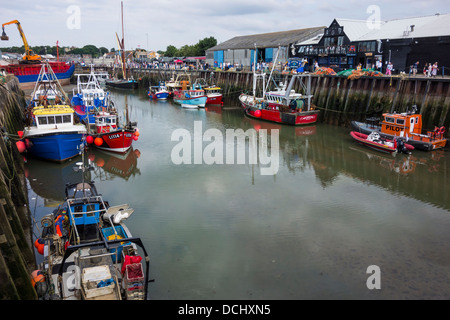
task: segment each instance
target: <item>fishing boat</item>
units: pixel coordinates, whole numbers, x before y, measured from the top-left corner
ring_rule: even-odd
[[[103,150],[118,153],[125,153],[131,148],[133,141],[137,141],[139,136],[139,130],[137,127],[137,122],[131,122],[128,118],[128,107],[127,100],[125,100],[126,121],[124,125],[120,125],[117,110],[111,106],[105,111],[100,111],[95,114],[95,121],[94,125],[89,126],[89,133],[86,139],[87,145],[92,145],[97,148]]]
[[[44,105],[37,106],[31,109],[29,119],[31,123],[24,128],[23,139],[29,155],[57,162],[62,162],[78,155],[84,144],[84,139],[88,129],[82,124],[75,124],[74,111],[69,105],[48,105],[45,101]]]
[[[416,113],[417,107],[413,106],[411,111],[409,111],[402,113],[384,113],[381,121],[376,118],[368,118],[366,123],[355,121],[351,121],[352,130],[366,134],[370,134],[372,131],[376,131],[383,137],[390,139],[397,137],[415,147],[415,149],[426,151],[430,151],[443,148],[446,146],[447,140],[444,136],[445,132],[445,127],[443,126],[434,128],[434,130],[427,130],[425,134],[423,133],[422,124],[422,115]]]
[[[176,91],[173,98],[174,102],[179,104],[185,108],[204,108],[206,104],[207,98],[205,91],[200,87],[202,86],[197,85],[191,89],[187,90]]]
[[[274,63],[270,74],[268,82],[266,86],[266,73],[257,73],[254,67],[253,80],[253,94],[242,93],[239,97],[239,101],[244,109],[245,115],[252,118],[284,124],[295,125],[310,125],[317,122],[319,111],[311,101],[313,97],[311,93],[311,74],[300,74],[292,75],[288,86],[284,85],[273,91],[267,91],[275,65]],[[293,90],[294,84],[297,80],[300,81],[301,88],[305,91],[305,95],[298,93]],[[259,90],[259,96],[257,96],[257,88],[258,82],[262,82],[262,86]],[[278,50],[275,62],[278,57]]]
[[[41,219],[42,231],[39,238],[35,239],[35,246],[38,252],[43,255],[43,261],[39,264],[38,269],[31,273],[32,283],[40,299],[45,300],[147,300],[148,295],[149,257],[141,239],[133,236],[125,224],[125,220],[129,218],[134,211],[128,204],[112,206],[99,194],[93,181],[86,183],[83,178],[82,182],[67,184],[65,188],[65,200],[58,208]],[[76,164],[84,167],[84,161]]]
[[[186,73],[178,73],[175,78],[171,76],[170,80],[166,82],[166,87],[169,92],[169,98],[174,98],[174,97],[177,92],[184,91],[189,89],[191,85],[191,82],[190,75]]]
[[[148,96],[153,99],[163,100],[167,100],[167,99],[169,96],[169,92],[166,86],[164,81],[160,81],[158,86],[150,86],[148,93]]]
[[[310,92],[311,82],[311,76],[308,74],[293,75],[287,88],[283,87],[273,91],[263,91],[262,97],[257,97],[255,93],[255,86],[256,81],[254,81],[254,89],[253,94],[243,93],[238,97],[246,115],[251,118],[269,121],[283,124],[296,125],[309,125],[317,122],[319,111],[311,101],[313,97]],[[306,93],[305,95],[296,92],[292,89],[296,80],[300,79],[301,86],[305,89]],[[263,79],[263,87],[265,83],[264,74],[260,74],[255,76]],[[303,82],[303,78],[307,78],[305,85]]]
[[[124,32],[123,19],[123,2],[121,2],[121,10],[122,32],[122,38],[120,41],[116,32],[116,36],[121,54],[122,73],[123,77],[122,79],[109,79],[105,80],[105,85],[111,87],[121,89],[138,89],[138,82],[127,74],[127,70],[125,54]]]
[[[131,147],[133,141],[138,140],[139,132],[135,123],[128,122],[125,126],[119,126],[118,120],[118,116],[116,112],[98,112],[95,117],[95,131],[86,137],[86,142],[102,150],[119,153],[126,153]]]
[[[74,88],[71,104],[74,109],[76,114],[80,120],[88,125],[94,123],[96,114],[101,111],[105,111],[109,106],[113,104],[108,92],[103,89],[100,84],[99,79],[95,73],[91,65],[91,71],[88,75],[84,74],[77,74],[77,92]]]
[[[389,153],[393,154],[398,152],[400,153],[411,154],[411,151],[414,150],[414,146],[408,144],[397,138],[389,140],[382,138],[378,132],[374,131],[368,135],[355,131],[350,132],[351,137],[359,143],[363,145],[378,151]]]
[[[203,89],[204,90],[207,97],[206,104],[207,105],[221,105],[223,104],[222,97],[223,99],[222,89],[216,85],[214,84],[208,84],[205,79],[201,78],[200,78],[195,81],[195,82],[193,86],[196,87],[199,83]]]

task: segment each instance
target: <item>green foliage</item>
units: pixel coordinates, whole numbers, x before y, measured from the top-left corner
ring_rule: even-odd
[[[204,56],[207,49],[208,49],[217,45],[217,40],[213,37],[209,37],[199,41],[196,45],[185,45],[178,49],[175,46],[171,45],[168,46],[165,52],[161,51],[157,52],[167,57],[195,56]]]
[[[108,48],[102,47],[98,48],[94,45],[87,45],[82,48],[69,48],[68,54],[89,54],[95,57],[99,57],[99,56],[109,52]],[[51,54],[55,56],[57,55],[57,46],[33,46],[30,47],[33,52],[39,55]],[[4,52],[24,54],[25,50],[24,46],[19,47],[15,46],[11,47],[0,48],[0,50]],[[59,51],[60,55],[66,53],[65,50],[68,47],[59,47]]]

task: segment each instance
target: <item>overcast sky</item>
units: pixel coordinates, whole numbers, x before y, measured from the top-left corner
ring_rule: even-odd
[[[125,49],[143,48],[156,51],[161,50],[165,51],[169,44],[179,48],[184,45],[192,45],[205,38],[212,36],[220,43],[236,36],[291,30],[311,27],[328,26],[334,18],[356,19],[361,20],[373,19],[377,13],[384,20],[431,15],[438,13],[450,13],[450,0],[321,0],[226,0],[220,1],[208,0],[123,0],[124,10]],[[121,38],[121,0],[2,0],[0,15],[2,24],[17,19],[21,24],[30,46],[43,45],[55,45],[58,40],[60,46],[72,46],[81,47],[88,44],[92,44],[98,47],[117,48],[116,31]],[[0,42],[0,47],[19,46],[23,44],[15,25],[9,25],[4,28],[10,40]]]

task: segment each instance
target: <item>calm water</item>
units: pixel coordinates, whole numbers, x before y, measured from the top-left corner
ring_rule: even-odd
[[[245,117],[235,103],[204,110],[188,110],[172,103],[149,100],[145,93],[131,94],[112,92],[117,106],[124,112],[126,96],[130,121],[137,121],[141,134],[132,151],[123,157],[115,157],[97,150],[88,151],[88,156],[96,167],[89,175],[96,183],[98,190],[111,205],[127,203],[136,210],[127,223],[134,235],[143,239],[150,256],[151,277],[156,281],[149,285],[150,298],[155,300],[206,299],[450,299],[450,201],[449,197],[450,159],[448,151],[424,152],[416,151],[409,157],[401,154],[394,157],[366,149],[351,140],[348,129],[321,124],[296,128],[251,120]],[[262,175],[260,169],[265,166],[260,163],[228,164],[174,164],[170,154],[179,141],[171,141],[171,134],[178,129],[186,129],[194,139],[194,121],[201,121],[203,132],[213,127],[225,136],[226,129],[279,130],[279,171],[274,175]],[[80,175],[71,169],[78,158],[60,166],[30,158],[26,165],[30,189],[30,205],[33,216],[37,221],[63,201],[65,182],[77,182]],[[369,265],[378,265],[381,271],[381,289],[369,290],[366,285]]]

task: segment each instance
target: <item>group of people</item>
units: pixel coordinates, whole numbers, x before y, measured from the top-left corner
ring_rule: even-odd
[[[430,63],[426,63],[423,69],[423,75],[426,77],[436,77],[439,70],[438,66],[438,62],[433,63],[435,64]],[[419,60],[412,65],[412,73],[414,77],[417,73],[419,68]]]

